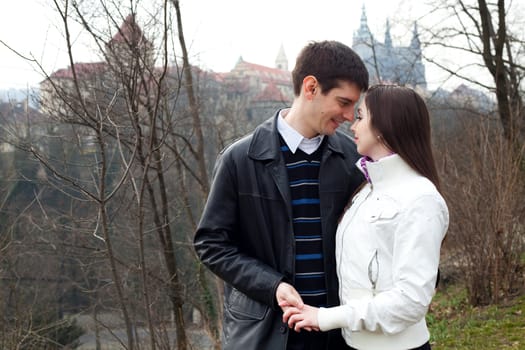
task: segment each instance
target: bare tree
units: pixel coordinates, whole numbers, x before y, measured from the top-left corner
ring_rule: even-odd
[[[521,259],[525,250],[525,207],[523,203],[525,184],[522,167],[525,151],[523,146],[519,149],[509,146],[508,140],[504,136],[500,122],[495,113],[482,114],[465,101],[453,101],[449,100],[442,107],[432,105],[434,128],[434,139],[436,146],[436,155],[443,181],[442,186],[449,208],[451,217],[449,230],[444,246],[444,258],[442,264],[445,280],[452,278],[466,284],[469,300],[472,305],[483,305],[502,302],[523,292],[525,273]]]
[[[171,303],[171,318],[175,325],[177,349],[187,349],[190,345],[186,334],[187,310],[192,306],[198,307],[207,320],[206,325],[217,348],[220,310],[216,295],[219,287],[201,267],[192,271],[200,271],[195,290],[188,290],[192,266],[197,266],[191,243],[197,215],[208,192],[208,167],[195,76],[199,74],[189,62],[182,29],[182,18],[178,2],[172,2],[177,24],[175,29],[171,23],[172,9],[166,0],[158,7],[133,1],[124,6],[118,1],[103,2],[91,1],[54,1],[69,57],[70,68],[51,73],[43,71],[47,78],[42,85],[42,110],[47,119],[45,137],[17,143],[19,147],[31,153],[45,169],[41,175],[49,187],[59,191],[75,204],[66,219],[71,225],[57,227],[57,231],[69,231],[79,238],[74,245],[94,254],[76,257],[83,272],[82,281],[78,282],[84,292],[93,295],[91,308],[100,325],[105,328],[98,313],[109,305],[102,302],[105,296],[117,301],[127,337],[116,339],[127,349],[138,349],[142,341],[135,325],[145,321],[149,348],[171,348],[169,333],[162,333],[166,321],[165,302]],[[72,38],[75,26],[87,34],[103,62],[76,64]],[[183,56],[178,56],[169,38],[176,32]],[[57,215],[43,218],[50,226],[56,225]],[[104,274],[101,257],[108,263],[110,274]],[[145,27],[151,35],[159,41],[156,45],[147,38]],[[197,194],[192,191],[196,184],[200,190]],[[191,298],[195,295],[206,295],[206,298]],[[64,245],[59,238],[52,243]]]
[[[452,0],[433,4],[433,9],[425,18],[424,22],[429,24],[425,25],[425,35],[427,39],[424,43],[427,49],[440,48],[451,52],[451,56],[459,58],[455,62],[451,60],[447,61],[441,50],[439,56],[434,57],[426,55],[426,59],[454,76],[486,89],[495,94],[499,117],[505,138],[514,142],[519,146],[525,142],[525,110],[523,102],[523,79],[525,75],[525,66],[523,54],[525,46],[525,39],[519,23],[512,27],[513,21],[520,21],[518,17],[510,17],[521,12],[518,1],[507,4],[502,0],[491,2],[484,0],[471,1],[465,0]],[[480,78],[479,70],[486,72],[492,78],[492,82]]]

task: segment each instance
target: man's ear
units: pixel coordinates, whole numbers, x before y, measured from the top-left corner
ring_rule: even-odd
[[[319,85],[317,79],[312,75],[308,75],[303,79],[303,83],[302,87],[305,97],[309,100],[313,99],[316,93],[319,93]]]

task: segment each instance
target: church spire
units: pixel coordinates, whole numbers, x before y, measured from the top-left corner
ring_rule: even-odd
[[[413,35],[410,46],[412,49],[420,51],[421,47],[417,26],[417,22],[414,22]]]
[[[278,54],[275,61],[275,67],[282,70],[288,70],[288,60],[285,53],[283,44],[281,44]]]
[[[364,4],[363,2],[362,9],[362,13],[360,21],[360,28],[368,28],[367,22],[366,9]]]
[[[384,43],[386,48],[392,48],[392,41],[390,31],[390,25],[389,20],[387,17],[386,24],[385,39]]]
[[[360,22],[360,26],[358,30],[354,35],[354,43],[359,43],[357,42],[365,43],[369,45],[371,45],[374,43],[374,39],[372,35],[368,26],[367,21],[366,9],[364,4],[363,2],[362,9],[362,13]]]

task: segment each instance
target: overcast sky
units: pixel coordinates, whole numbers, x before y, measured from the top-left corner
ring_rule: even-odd
[[[262,1],[228,0],[217,1],[209,0],[182,1],[184,21],[187,37],[192,38],[194,47],[205,48],[201,54],[203,60],[210,63],[211,67],[220,70],[230,70],[240,55],[247,61],[273,66],[279,48],[282,43],[289,59],[292,64],[298,52],[309,40],[333,39],[341,41],[350,46],[353,34],[359,27],[363,1],[357,0],[268,0]],[[421,1],[391,0],[366,0],[366,6],[369,27],[382,41],[386,19],[400,13],[400,7],[407,16],[415,17],[411,3],[417,3]],[[407,37],[403,44],[409,45],[410,37]]]
[[[352,34],[358,29],[363,2],[352,0],[270,0],[258,1],[236,0],[180,0],[186,39],[194,61],[204,68],[220,72],[231,70],[241,55],[245,61],[273,67],[279,47],[283,45],[291,66],[299,50],[310,40],[332,39],[341,41],[350,46],[352,42]],[[56,28],[57,23],[52,0],[3,0],[0,6],[0,40],[25,55],[33,55],[44,64],[46,71],[51,72],[69,65],[64,50],[59,47],[62,43]],[[418,18],[412,5],[421,2],[417,0],[366,0],[366,6],[369,26],[379,40],[383,40],[385,24],[388,17],[392,21],[402,13],[404,18]],[[0,88],[12,87],[23,88],[36,85],[42,80],[42,76],[34,71],[32,66],[0,44]],[[411,36],[405,34],[405,38],[394,38],[394,43],[400,45],[408,45]],[[78,62],[85,57],[84,61],[95,60],[87,54],[79,56]],[[399,35],[403,35],[405,28],[402,28]]]
[[[224,72],[232,69],[241,55],[245,61],[273,67],[279,48],[283,45],[291,69],[298,51],[309,41],[326,39],[339,40],[351,47],[353,33],[359,28],[363,1],[349,0],[262,0],[258,1],[240,0],[180,0],[186,40],[194,64],[219,72]],[[53,0],[3,0],[0,6],[0,40],[26,56],[33,55],[41,62],[48,73],[70,65],[56,27],[57,23]],[[386,19],[391,20],[393,44],[407,46],[412,36],[412,22],[428,11],[421,0],[367,0],[365,3],[370,30],[379,41],[383,41]],[[0,44],[0,89],[9,87],[24,88],[37,85],[43,78],[35,68]],[[78,41],[75,45],[76,61],[98,61]],[[441,80],[427,63],[426,68],[429,85],[436,84]]]

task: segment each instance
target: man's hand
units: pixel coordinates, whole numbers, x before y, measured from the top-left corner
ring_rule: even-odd
[[[279,305],[284,313],[288,307],[294,307],[298,309],[303,309],[304,304],[300,295],[293,286],[285,282],[281,282],[278,286],[276,292],[276,297],[278,305]]]
[[[276,297],[278,304],[281,308],[284,314],[289,316],[283,317],[283,323],[289,323],[288,318],[292,315],[301,311],[305,305],[304,304],[300,295],[293,286],[285,282],[281,282],[278,287],[276,291]],[[318,330],[318,328],[305,325],[305,326],[296,329],[300,332],[300,329],[304,329],[308,331]],[[287,310],[291,310],[293,308],[294,312],[287,312]],[[292,324],[289,328],[294,328]]]

